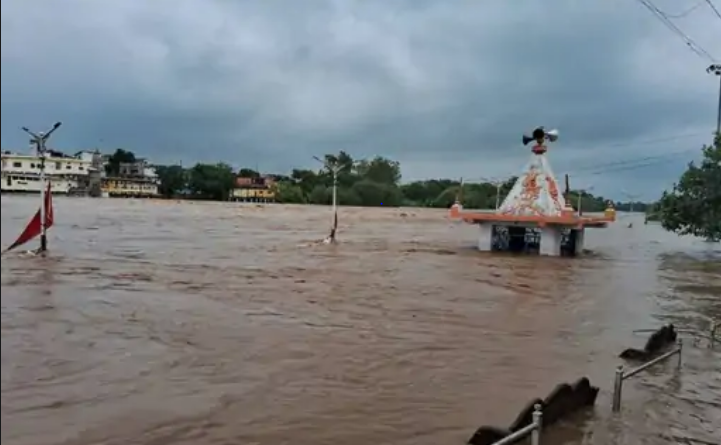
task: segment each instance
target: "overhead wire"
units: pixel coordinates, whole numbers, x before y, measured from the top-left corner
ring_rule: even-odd
[[[583,166],[574,166],[571,170],[575,173],[582,173],[582,176],[595,176],[605,174],[627,171],[639,170],[645,168],[656,167],[665,163],[676,162],[685,156],[688,161],[692,161],[695,156],[700,154],[700,149],[688,149],[657,155],[640,157],[597,164],[590,164]],[[506,178],[514,176],[509,174],[492,177],[482,177],[464,178],[462,182],[467,183],[481,182],[494,184],[505,182]]]
[[[716,62],[717,59],[714,57],[706,50],[678,27],[665,12],[661,11],[651,0],[636,0],[650,11],[654,17],[660,21],[672,32],[684,41],[689,49],[695,53],[700,57],[710,60],[712,62]]]
[[[604,174],[621,172],[626,171],[643,169],[651,167],[656,167],[662,164],[671,162],[672,161],[678,161],[678,159],[667,157],[664,158],[660,157],[655,159],[648,159],[644,162],[630,162],[626,164],[622,164],[611,166],[605,168],[601,167],[597,169],[589,171],[583,171],[585,176],[595,176]]]
[[[705,0],[705,1],[718,18],[721,19],[721,13],[711,0]]]
[[[676,19],[683,18],[690,14],[692,12],[699,8],[704,2],[703,1],[699,1],[693,6],[678,14],[672,15],[667,13],[666,16],[669,18]]]
[[[579,167],[577,166],[572,169],[575,171],[591,171],[600,169],[613,168],[618,166],[623,167],[632,164],[643,162],[663,160],[673,160],[681,156],[686,156],[699,153],[700,149],[687,149],[675,152],[671,152],[662,154],[622,160],[615,161],[597,164],[591,164],[583,165]]]

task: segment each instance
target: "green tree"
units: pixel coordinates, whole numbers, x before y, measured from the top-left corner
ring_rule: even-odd
[[[656,208],[658,216],[663,227],[667,230],[683,235],[692,235],[705,238],[712,241],[721,241],[721,134],[716,134],[713,145],[702,147],[703,159],[699,166],[692,162],[671,191],[665,191]]]
[[[658,205],[657,203],[655,203],[647,205],[645,212],[645,222],[647,222],[651,221],[656,222],[660,220],[659,210]]]
[[[227,200],[235,184],[235,174],[231,166],[225,163],[209,164],[198,163],[189,170],[188,181],[188,187],[194,197],[202,199],[223,200]]]
[[[434,179],[432,180],[417,181],[402,185],[401,189],[407,205],[418,206],[434,206],[440,194],[449,188],[454,187],[458,187],[459,181],[444,179]]]
[[[367,179],[363,179],[355,184],[352,189],[354,193],[358,196],[360,205],[367,206],[387,206],[396,207],[401,205],[403,201],[403,196],[399,188],[393,184],[382,183],[373,181]]]
[[[159,188],[159,192],[163,197],[170,198],[184,192],[187,187],[188,177],[187,171],[181,165],[160,165],[155,167],[158,178],[160,183]]]
[[[135,154],[131,151],[127,151],[123,149],[118,148],[113,154],[109,156],[108,160],[105,166],[105,171],[108,176],[118,176],[120,171],[120,163],[133,163],[137,161]]]
[[[241,168],[238,173],[238,176],[244,178],[257,178],[261,176],[259,172],[255,170],[247,168]]]
[[[401,178],[400,163],[378,156],[369,161],[363,160],[357,163],[355,169],[357,174],[365,180],[384,184],[390,184],[397,185]]]
[[[305,196],[301,187],[291,182],[286,181],[284,182],[278,182],[275,187],[276,202],[280,203],[295,204],[300,204],[306,202]]]
[[[312,204],[325,205],[330,203],[331,197],[329,188],[324,185],[318,184],[313,188],[308,196],[308,202]]]
[[[458,197],[460,197],[459,193],[460,191],[460,186],[453,186],[448,188],[442,192],[431,202],[429,206],[433,207],[442,208],[450,208],[454,203]],[[464,205],[473,208],[481,208],[470,204],[468,199],[469,195],[466,195],[463,200]]]
[[[291,173],[291,177],[292,181],[302,189],[304,195],[308,196],[313,190],[320,182],[320,180],[317,173],[311,170],[303,169],[293,169]]]

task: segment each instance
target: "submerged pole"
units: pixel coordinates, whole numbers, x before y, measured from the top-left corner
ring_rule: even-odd
[[[332,171],[333,178],[332,195],[332,201],[333,217],[332,224],[335,228],[335,220],[337,213],[337,197],[338,175],[338,170],[334,168]]]
[[[41,198],[40,213],[41,231],[39,252],[43,252],[47,251],[47,234],[46,215],[47,209],[45,208],[47,188],[45,173],[45,154],[44,141],[40,141],[38,144],[38,155],[40,158],[40,196]]]
[[[26,127],[21,128],[31,136],[30,142],[35,146],[36,154],[40,160],[40,171],[39,176],[41,205],[40,206],[40,222],[41,226],[40,245],[38,252],[43,252],[47,251],[47,228],[46,219],[47,209],[45,208],[46,202],[46,194],[48,190],[46,182],[45,167],[46,154],[47,150],[46,143],[49,138],[63,123],[57,121],[50,130],[45,133],[34,133]]]
[[[312,157],[323,165],[332,175],[332,198],[331,231],[329,236],[324,239],[324,243],[331,244],[336,242],[336,237],[338,217],[337,200],[338,174],[345,165],[339,164],[337,160],[331,163],[327,159],[323,160],[315,156]]]

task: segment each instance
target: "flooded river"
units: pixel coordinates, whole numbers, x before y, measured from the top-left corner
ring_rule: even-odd
[[[442,210],[341,208],[339,246],[317,244],[326,234],[331,219],[328,208],[56,198],[56,224],[49,238],[51,252],[46,259],[10,253],[2,258],[2,445],[326,445],[462,445],[480,424],[508,425],[531,398],[545,395],[558,383],[587,375],[602,389],[595,410],[545,433],[544,445],[719,444],[721,435],[721,348],[712,351],[687,336],[683,368],[676,372],[672,361],[626,382],[621,414],[610,414],[612,381],[618,353],[627,346],[642,347],[648,335],[632,332],[674,322],[679,328],[706,331],[712,317],[721,318],[721,247],[669,234],[635,216],[587,235],[588,256],[576,259],[494,256],[474,251],[476,228],[449,222]],[[2,196],[2,245],[9,245],[36,208],[37,197]]]

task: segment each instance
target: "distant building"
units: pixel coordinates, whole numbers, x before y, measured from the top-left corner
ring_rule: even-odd
[[[112,197],[145,198],[159,197],[159,181],[157,173],[154,168],[147,163],[143,158],[131,163],[120,163],[117,175],[103,177],[101,181],[101,188],[103,196]]]
[[[69,156],[54,150],[47,150],[44,159],[35,153],[27,154],[14,153],[9,151],[2,151],[2,174],[0,190],[4,193],[40,193],[43,186],[40,181],[40,171],[44,161],[44,174],[51,183],[53,193],[60,194],[87,194],[88,179],[93,169],[92,162],[84,158],[76,156]]]
[[[90,163],[91,166],[88,174],[86,183],[83,186],[89,196],[96,197],[100,197],[102,193],[101,185],[102,179],[105,175],[105,165],[104,158],[98,149],[93,150],[86,150],[75,153],[75,157]]]
[[[238,177],[234,188],[231,193],[231,200],[239,202],[249,202],[264,203],[275,202],[276,193],[275,191],[276,183],[272,177],[256,177],[252,178],[242,177]]]

